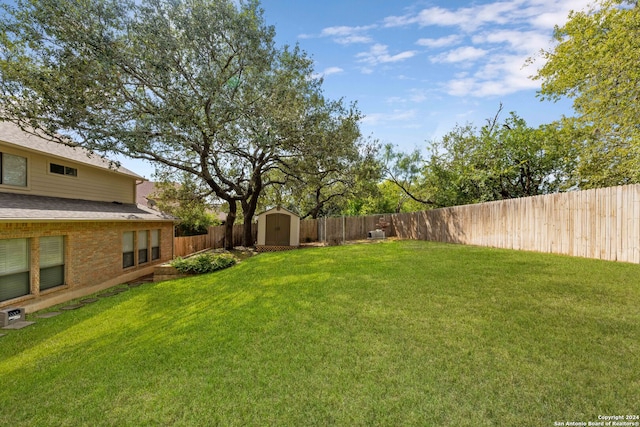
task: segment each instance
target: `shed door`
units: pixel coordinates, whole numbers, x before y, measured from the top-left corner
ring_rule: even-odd
[[[274,246],[290,246],[290,215],[274,213],[266,215],[265,245]]]

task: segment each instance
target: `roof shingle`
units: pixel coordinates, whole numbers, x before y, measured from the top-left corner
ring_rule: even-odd
[[[136,220],[163,221],[171,221],[175,218],[142,206],[133,204],[123,204],[51,197],[8,193],[0,193],[0,221],[43,220],[59,221],[63,220],[118,221]]]

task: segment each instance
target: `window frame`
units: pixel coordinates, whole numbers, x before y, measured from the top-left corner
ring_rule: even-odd
[[[149,230],[137,230],[137,240],[136,244],[137,250],[137,265],[148,263],[150,261],[149,252]]]
[[[122,231],[122,255],[123,269],[127,269],[148,264],[154,262],[159,261],[161,257],[160,238],[161,240],[161,229],[138,229],[134,230]]]
[[[0,187],[9,187],[19,189],[24,189],[29,187],[29,157],[5,151],[0,151]],[[22,184],[6,183],[4,177],[5,169],[8,169],[5,164],[6,156],[9,156],[22,159],[24,162],[24,185]]]
[[[122,263],[123,269],[131,268],[136,266],[136,258],[135,249],[136,245],[135,238],[136,235],[134,231],[124,231],[122,234]],[[128,242],[125,236],[131,234],[131,240],[132,241]],[[129,243],[131,247],[125,246]]]
[[[42,291],[65,285],[66,283],[66,263],[65,256],[66,240],[65,236],[59,235],[61,236],[41,236],[39,239],[39,245],[40,263],[39,267],[40,273],[40,284],[39,282],[40,291]],[[59,248],[59,253],[56,254],[56,259],[48,261],[43,256],[43,241],[45,242],[49,239],[55,239],[56,241],[60,241]],[[46,275],[42,273],[45,271],[50,271],[54,269],[58,271],[62,280],[61,283],[47,284],[43,288],[42,278]]]
[[[5,265],[2,266],[0,270],[0,278],[8,278],[17,276],[21,276],[25,277],[25,289],[26,293],[9,297],[11,298],[0,299],[0,301],[7,301],[15,298],[19,298],[31,294],[31,239],[27,238],[14,238],[12,239],[0,239],[0,242],[13,240],[22,242],[24,246],[20,251],[24,258],[24,267],[11,269],[7,270]],[[4,250],[10,250],[14,255],[18,252],[13,248],[7,248]],[[0,290],[0,295],[2,295],[4,291]],[[0,281],[0,286],[1,286],[4,281]],[[5,260],[9,259],[5,255]]]
[[[161,257],[160,243],[161,235],[161,229],[154,229],[150,230],[151,252],[151,261],[159,260]]]
[[[69,177],[78,178],[78,169],[74,167],[67,166],[59,163],[49,162],[48,174],[50,174]],[[53,167],[61,168],[61,171],[53,171]]]

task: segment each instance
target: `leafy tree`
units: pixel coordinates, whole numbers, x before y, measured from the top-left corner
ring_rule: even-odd
[[[377,184],[375,188],[370,194],[363,197],[350,198],[345,214],[350,215],[368,215],[388,213],[415,212],[425,209],[425,205],[412,199],[395,183],[386,179]]]
[[[303,162],[312,161],[314,165],[306,166],[298,165],[299,174],[292,180],[291,195],[299,209],[302,217],[318,218],[323,215],[338,215],[344,213],[345,207],[351,198],[370,193],[373,187],[380,178],[380,166],[376,158],[377,148],[377,142],[360,140],[359,144],[335,144],[341,137],[337,134],[330,139],[334,148],[331,152],[324,156],[319,155],[306,157]],[[346,135],[350,135],[352,131],[348,131]]]
[[[599,188],[638,182],[632,171],[636,168],[637,157],[633,155],[635,149],[629,142],[623,143],[619,141],[613,142],[602,134],[595,125],[584,124],[580,119],[573,117],[565,117],[558,121],[541,127],[547,139],[552,139],[557,147],[561,147],[563,154],[564,179],[559,190]]]
[[[27,130],[66,144],[78,144],[100,154],[119,153],[188,173],[205,183],[215,196],[228,204],[226,241],[232,244],[232,228],[241,205],[247,227],[244,244],[249,245],[251,220],[261,193],[269,183],[262,180],[271,170],[285,169],[289,160],[303,155],[313,141],[303,138],[325,114],[326,104],[320,93],[320,81],[312,78],[312,62],[300,49],[275,48],[274,29],[266,25],[257,0],[88,0],[81,2],[66,0],[17,0],[14,6],[3,4],[4,13],[0,19],[0,119],[12,121]]]
[[[557,125],[542,126],[537,129],[528,127],[525,121],[512,112],[501,124],[498,119],[502,109],[502,104],[495,116],[479,129],[471,124],[459,125],[429,146],[429,156],[424,160],[419,150],[409,154],[394,152],[391,146],[386,147],[385,157],[389,182],[393,183],[414,203],[429,207],[442,207],[537,195],[563,190],[574,184],[574,177],[567,172],[575,167],[574,155],[579,145],[566,143],[575,133]]]
[[[261,196],[268,187],[279,187],[275,194],[281,195],[288,192],[295,198],[295,192],[302,187],[317,189],[322,199],[326,196],[330,199],[340,197],[342,183],[352,181],[361,166],[358,122],[361,116],[355,105],[345,106],[341,101],[331,101],[324,98],[317,82],[312,82],[308,79],[312,71],[310,61],[305,73],[298,73],[295,79],[290,77],[274,87],[278,88],[277,97],[289,94],[262,114],[250,114],[242,123],[239,141],[245,146],[237,154],[246,164],[245,170],[249,170],[246,188],[249,196],[242,200],[245,239],[250,239],[251,223]],[[295,203],[299,210],[306,209],[296,200],[289,200],[290,205]],[[292,80],[298,84],[297,88],[291,85]]]
[[[556,137],[557,133],[553,127],[542,126],[537,129],[528,127],[523,119],[513,113],[501,124],[497,122],[500,110],[496,116],[480,129],[468,124],[464,126],[458,126],[431,147],[432,153],[425,168],[424,186],[428,189],[434,204],[438,206],[449,206],[536,195],[559,191],[565,188],[568,180],[566,171],[571,146],[559,144]]]
[[[572,12],[566,24],[555,29],[554,37],[558,43],[553,49],[541,52],[545,62],[534,78],[542,81],[540,95],[544,99],[558,100],[563,97],[571,98],[577,115],[574,121],[564,123],[570,129],[582,128],[578,137],[583,145],[581,168],[586,175],[582,179],[588,187],[640,182],[640,104],[640,68],[637,63],[640,56],[640,6],[636,0],[598,0],[585,12]],[[584,132],[591,132],[594,136],[584,138]]]
[[[183,172],[179,181],[171,179],[174,174],[163,176],[162,180],[156,183],[156,190],[152,196],[159,210],[174,216],[180,220],[176,228],[176,235],[183,236],[206,234],[210,226],[221,224],[213,213],[213,204],[210,199],[211,189],[203,188],[202,184],[194,180],[193,176]]]
[[[421,184],[425,161],[423,158],[421,152],[417,149],[410,153],[395,151],[393,145],[387,144],[384,148],[381,161],[384,166],[384,171],[386,179],[394,184],[409,198],[415,202],[425,205],[434,205],[434,202],[425,195],[426,188]]]

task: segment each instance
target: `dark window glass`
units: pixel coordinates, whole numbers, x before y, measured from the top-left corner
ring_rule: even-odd
[[[29,272],[21,272],[8,275],[0,276],[0,301],[3,301],[30,294],[30,279]]]
[[[64,166],[52,163],[50,165],[50,171],[51,173],[60,174],[64,175],[64,170],[65,170]]]
[[[51,163],[50,164],[50,172],[53,173],[62,175],[73,176],[77,176],[77,169],[75,168],[65,166],[57,164]]]
[[[147,249],[140,249],[138,252],[138,262],[139,264],[146,263],[148,260],[148,253]]]
[[[57,266],[45,268],[40,268],[40,290],[44,290],[58,286],[64,285],[64,265],[60,265],[62,266]]]
[[[134,264],[134,252],[124,252],[123,255],[123,268],[127,268],[133,266]]]

